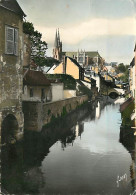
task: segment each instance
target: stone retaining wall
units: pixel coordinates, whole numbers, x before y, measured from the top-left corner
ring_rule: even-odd
[[[41,130],[43,125],[45,125],[49,123],[56,118],[58,118],[67,114],[74,110],[79,106],[88,100],[88,96],[84,95],[85,96],[80,96],[66,99],[64,100],[53,102],[48,103],[34,102],[25,102],[24,100],[23,104],[24,120],[25,124],[24,125],[25,129],[30,130],[39,131]]]

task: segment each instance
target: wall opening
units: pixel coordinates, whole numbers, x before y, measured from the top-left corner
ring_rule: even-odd
[[[16,136],[19,126],[18,128],[18,123],[16,117],[14,115],[10,114],[8,115],[4,118],[4,119],[2,123],[1,130],[1,142],[2,144],[9,143],[10,143],[16,140]]]
[[[109,95],[110,98],[115,99],[119,96],[118,93],[114,92],[111,92]]]

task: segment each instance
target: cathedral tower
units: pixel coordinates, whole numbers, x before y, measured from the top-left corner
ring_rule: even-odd
[[[60,40],[59,28],[58,31],[56,30],[55,40],[54,44],[53,53],[53,58],[59,61],[63,60],[62,59],[62,43]]]

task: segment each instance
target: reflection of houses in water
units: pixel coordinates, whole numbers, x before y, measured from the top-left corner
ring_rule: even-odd
[[[61,141],[61,145],[64,151],[64,148],[68,147],[67,146],[72,144],[73,146],[74,140],[78,137],[82,138],[81,137],[82,132],[83,134],[84,128],[84,123],[77,122],[77,125],[73,126],[70,130],[68,135],[66,137],[62,137],[64,138],[59,141]]]
[[[98,119],[99,119],[101,115],[101,111],[108,105],[116,104],[120,103],[119,104],[123,102],[124,102],[124,98],[111,99],[109,96],[104,96],[96,103],[96,107],[95,118]]]

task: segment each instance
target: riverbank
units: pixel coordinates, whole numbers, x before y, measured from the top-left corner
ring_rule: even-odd
[[[88,101],[88,96],[86,95],[82,95],[84,96],[79,96],[62,100],[53,102],[46,103],[38,102],[23,102],[24,123],[24,128],[30,130],[37,131],[41,131],[41,130],[43,126],[48,124],[57,118],[64,116],[69,113],[76,109],[83,104]]]

